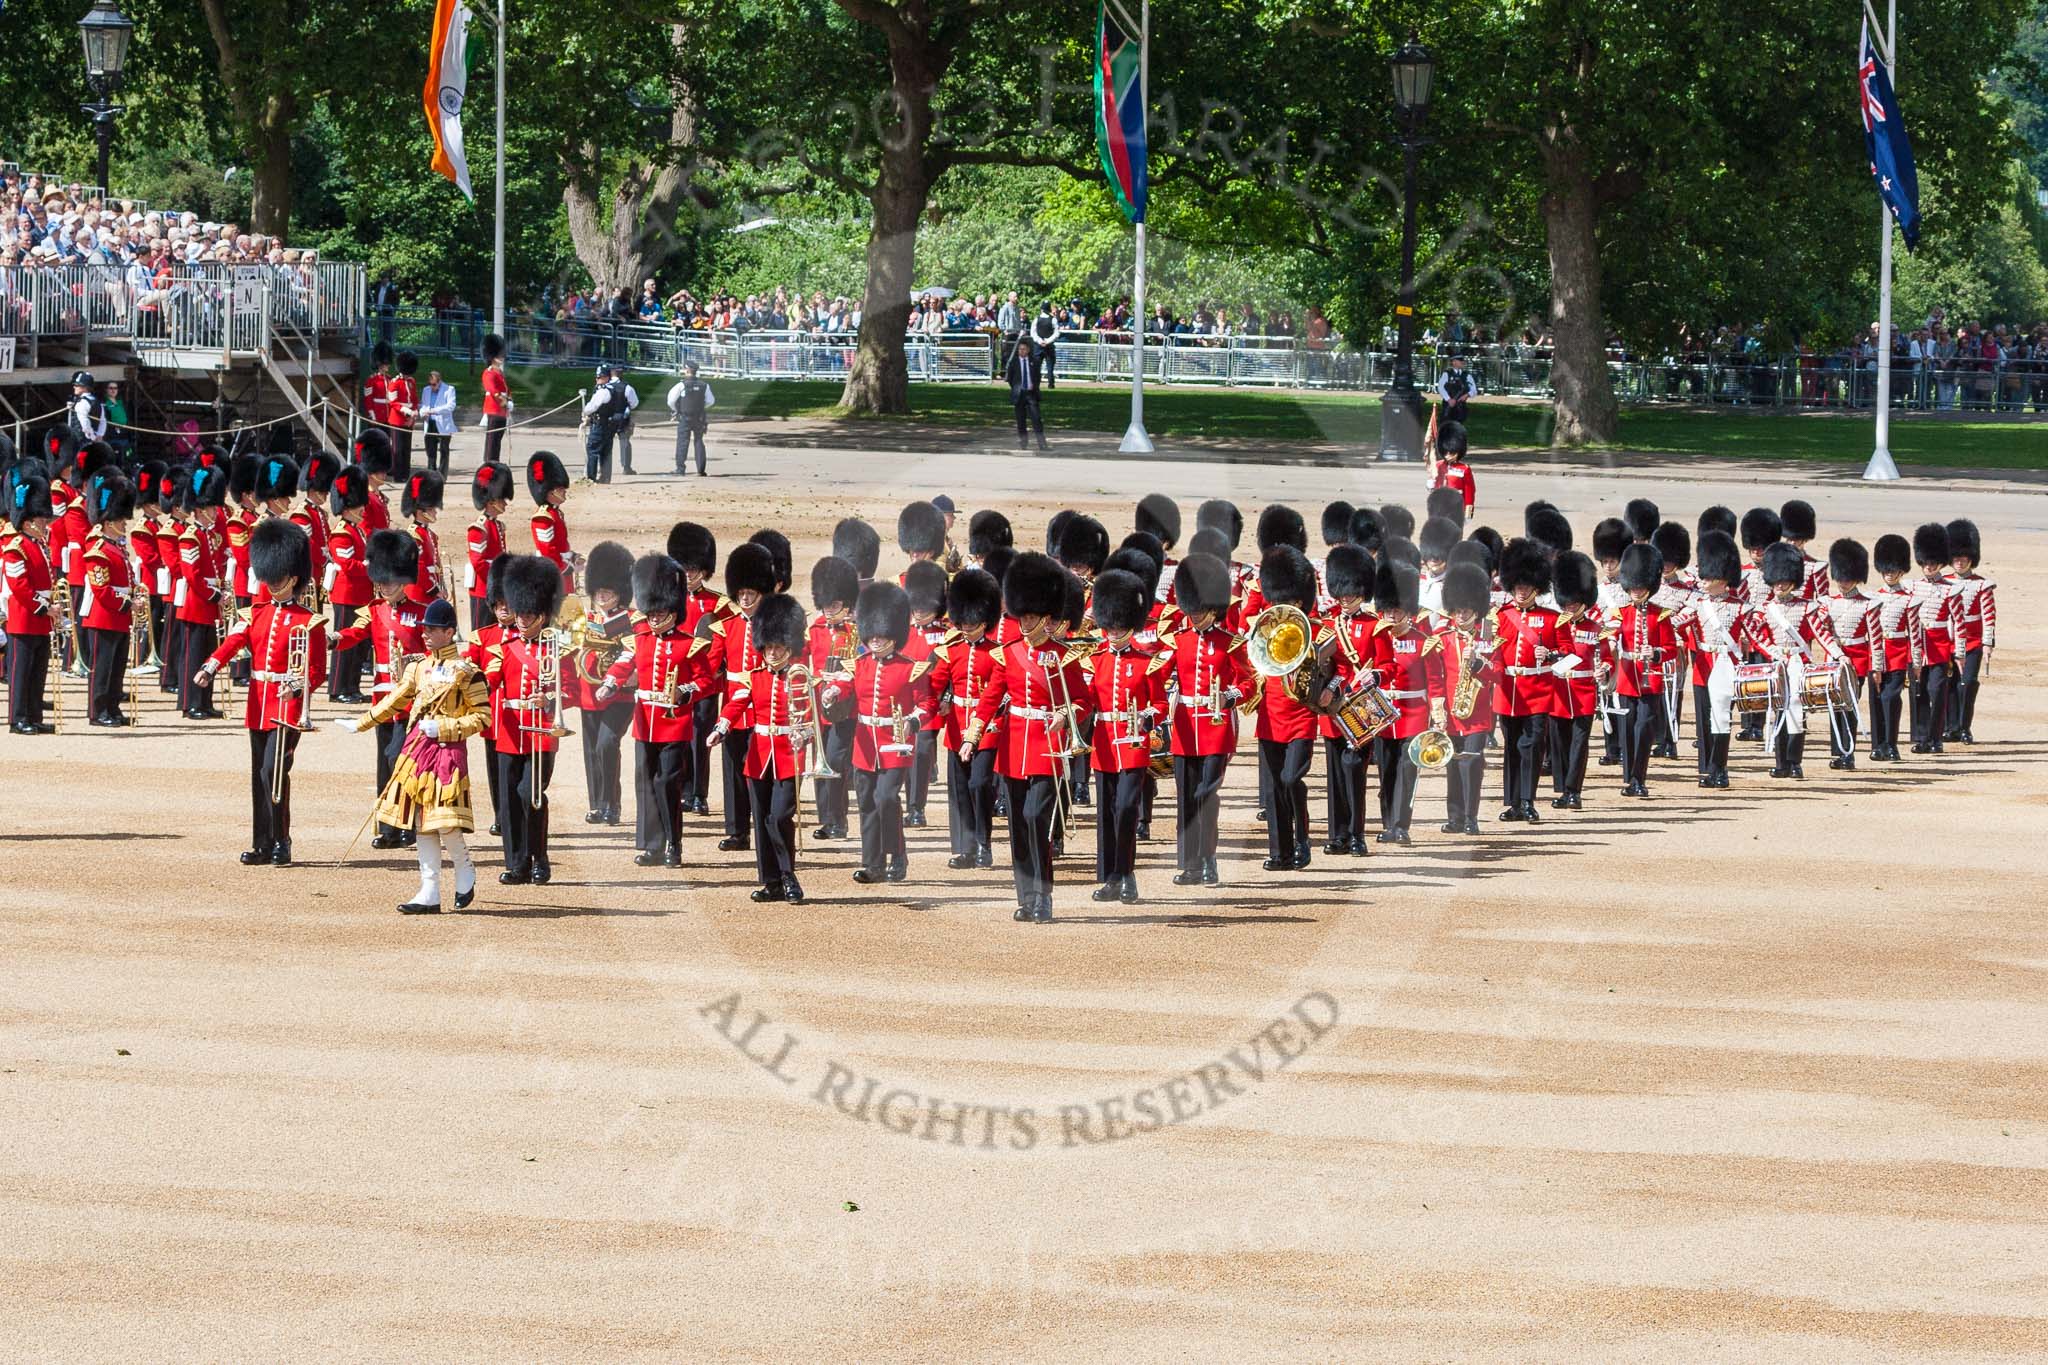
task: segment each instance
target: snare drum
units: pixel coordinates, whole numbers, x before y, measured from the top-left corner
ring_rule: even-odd
[[[1740,714],[1761,714],[1769,710],[1775,690],[1779,667],[1776,663],[1761,662],[1736,665],[1732,705],[1733,712]]]
[[[1801,692],[1804,707],[1809,710],[1829,710],[1842,705],[1839,666],[1831,664],[1807,664],[1804,669]]]

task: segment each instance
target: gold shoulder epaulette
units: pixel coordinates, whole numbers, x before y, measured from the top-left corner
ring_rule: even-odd
[[[932,669],[933,661],[930,656],[914,664],[911,670],[909,676],[912,681],[917,681]]]
[[[1431,633],[1425,640],[1420,651],[1421,655],[1426,656],[1441,647],[1443,640],[1443,636]]]
[[[687,652],[686,657],[694,657],[705,648],[709,647],[712,642],[711,637],[699,636],[694,638]]]
[[[1148,675],[1159,672],[1169,666],[1175,657],[1170,648],[1164,648],[1153,656],[1146,670]]]

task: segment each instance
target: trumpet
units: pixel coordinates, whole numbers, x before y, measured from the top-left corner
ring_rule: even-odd
[[[899,702],[892,702],[891,744],[885,747],[886,752],[906,753],[914,750],[911,718],[905,715]]]

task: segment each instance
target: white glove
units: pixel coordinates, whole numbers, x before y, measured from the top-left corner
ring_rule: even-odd
[[[420,730],[429,738],[438,740],[440,736],[440,728],[438,719],[430,717],[421,721],[419,725]]]

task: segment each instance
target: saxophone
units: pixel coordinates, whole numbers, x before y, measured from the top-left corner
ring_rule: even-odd
[[[1481,637],[1486,625],[1482,623],[1481,632],[1456,631],[1458,646],[1458,661],[1449,709],[1451,715],[1460,720],[1468,720],[1476,707],[1482,684],[1481,673],[1471,665],[1475,648],[1484,648]]]

